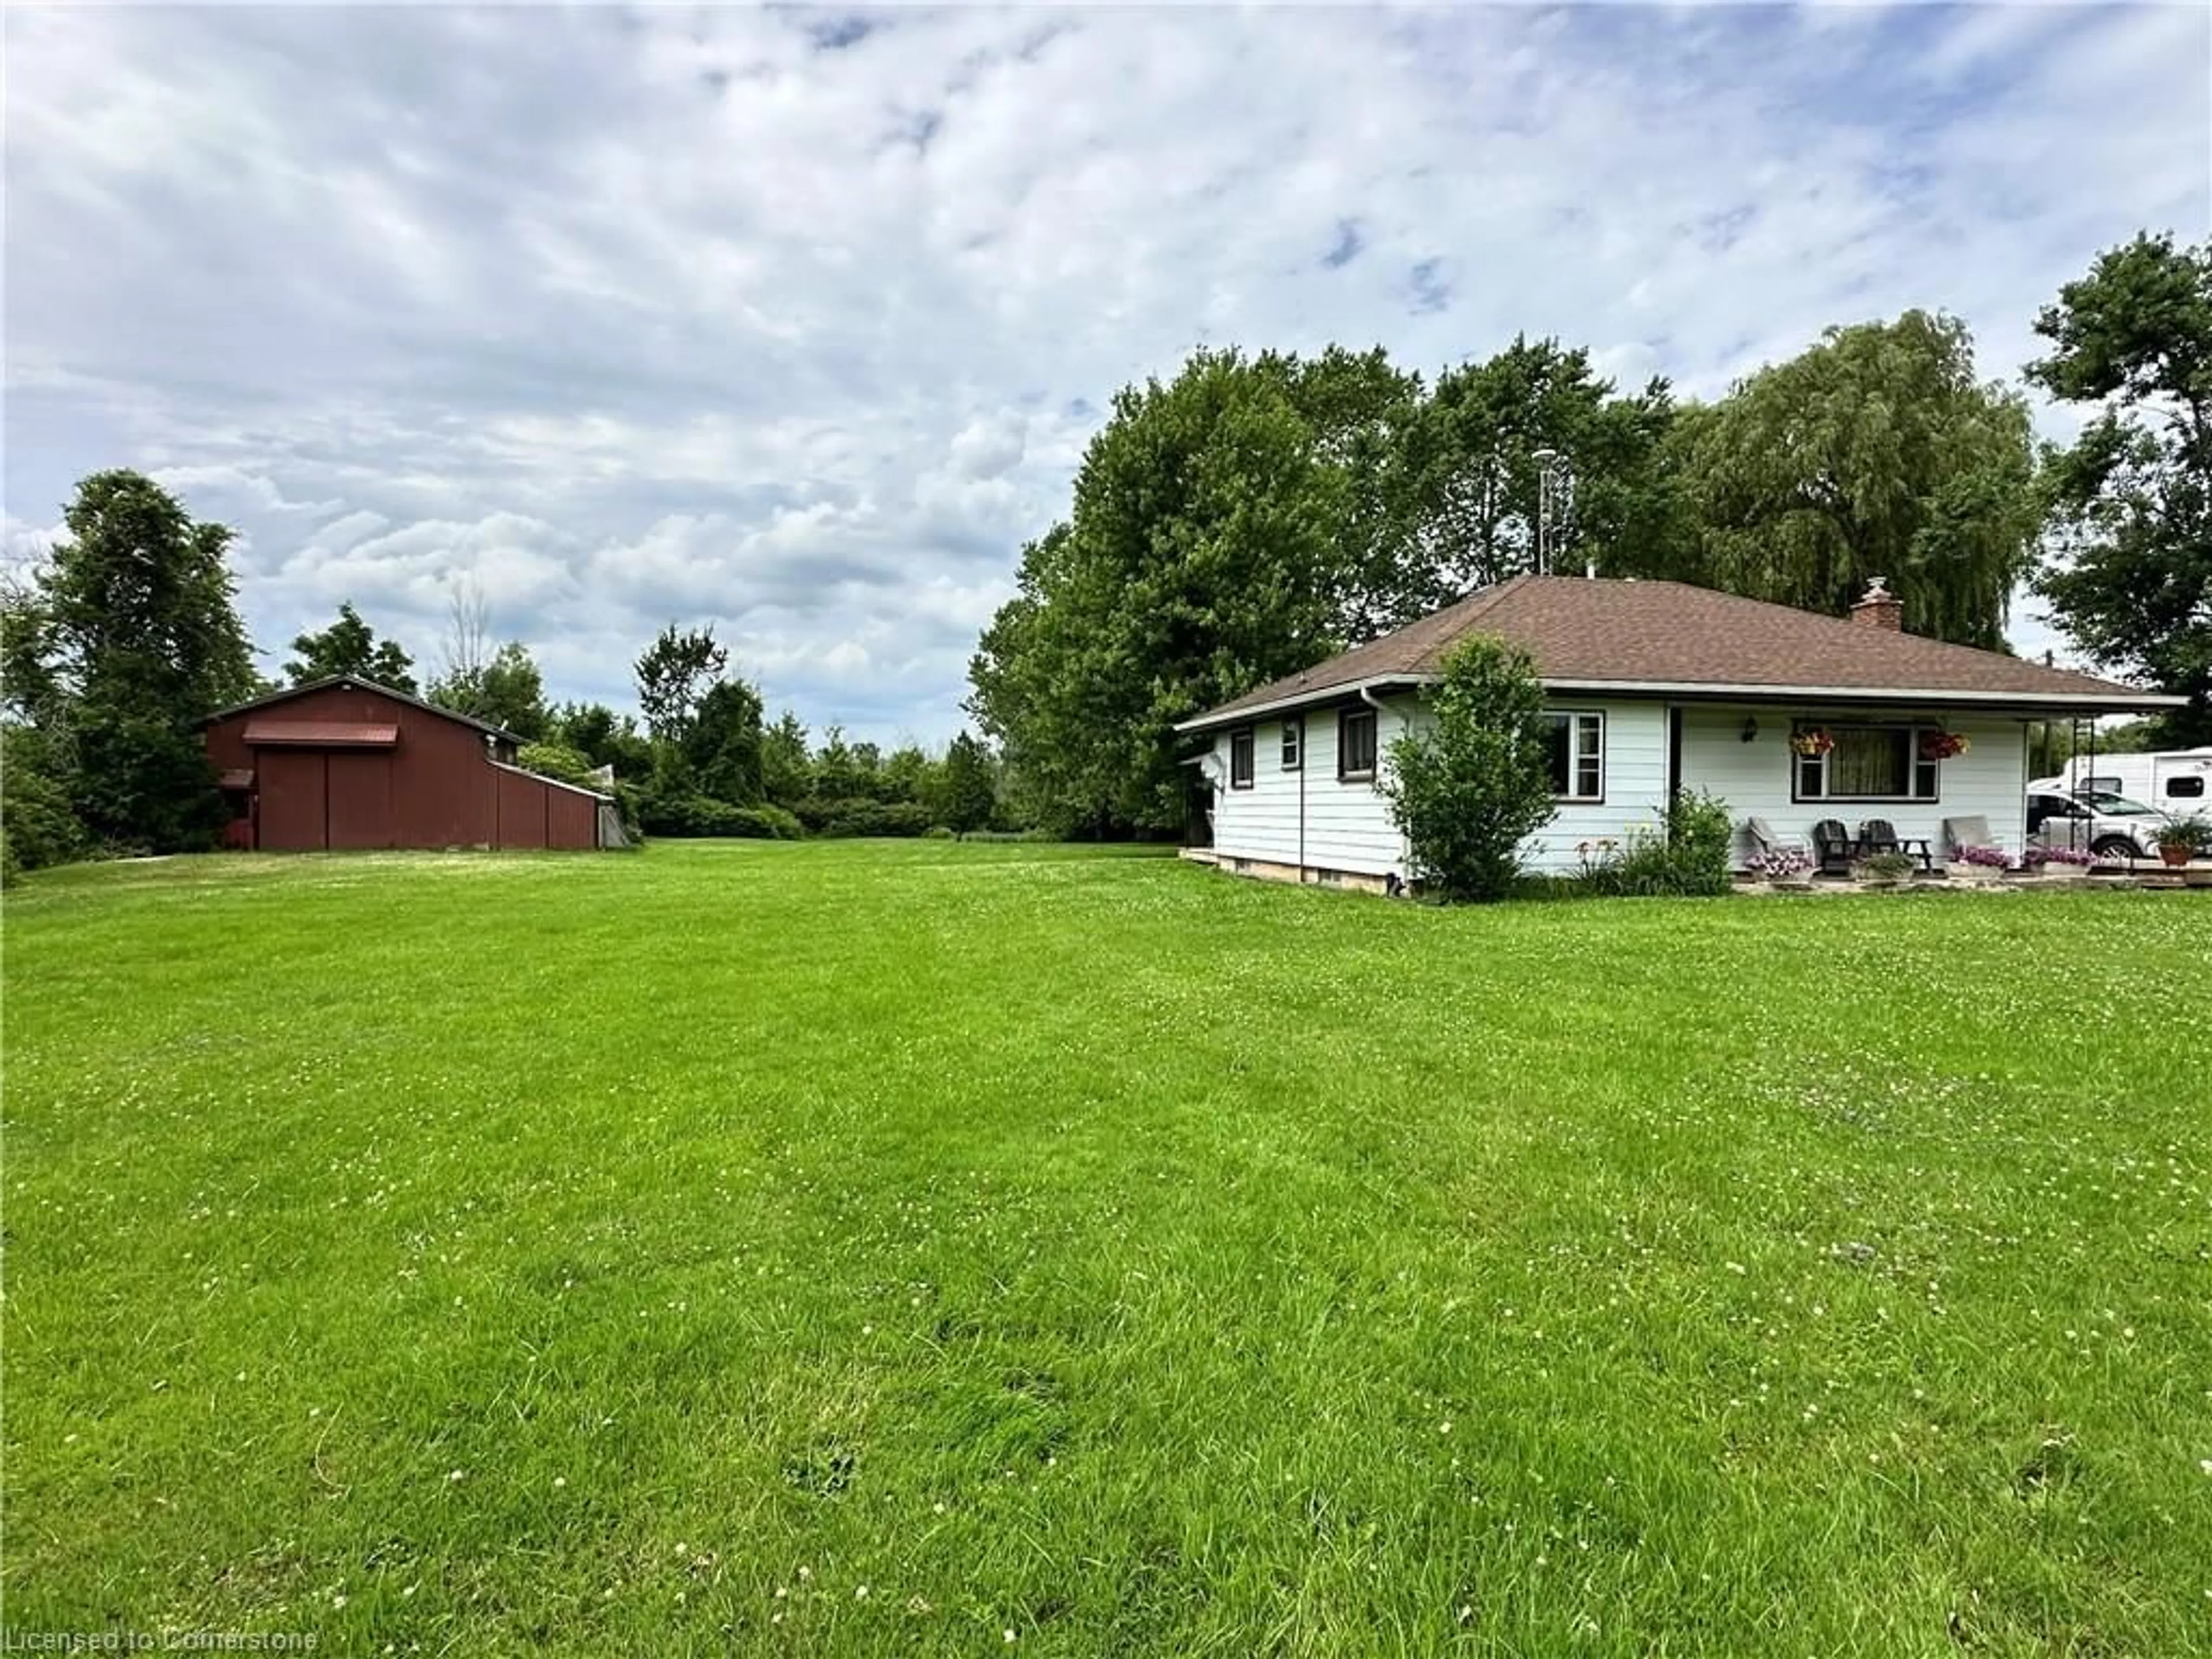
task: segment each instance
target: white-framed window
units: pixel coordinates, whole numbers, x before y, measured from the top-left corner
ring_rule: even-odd
[[[1338,778],[1343,781],[1371,781],[1375,775],[1376,759],[1376,714],[1371,708],[1343,710],[1339,716],[1338,750]]]
[[[1935,740],[1942,735],[1937,728],[1905,723],[1801,724],[1793,733],[1793,797],[1796,801],[1933,802],[1939,799],[1941,764]]]
[[[1561,800],[1601,804],[1604,799],[1604,715],[1595,711],[1562,711],[1547,713],[1549,769],[1553,794]]]
[[[1283,771],[1294,771],[1301,769],[1303,757],[1304,717],[1291,717],[1281,723],[1280,741],[1280,767]]]
[[[1230,781],[1231,789],[1250,789],[1255,783],[1255,732],[1249,727],[1232,732],[1230,740]]]

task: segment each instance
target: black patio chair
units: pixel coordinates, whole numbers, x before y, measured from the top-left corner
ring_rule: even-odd
[[[1889,852],[1902,852],[1917,859],[1923,872],[1932,872],[1932,848],[1924,838],[1900,838],[1890,820],[1871,819],[1860,823],[1858,834],[1858,848],[1862,855]]]
[[[1814,824],[1811,834],[1818,870],[1820,874],[1849,875],[1856,854],[1857,846],[1841,822],[1834,819],[1823,819]]]

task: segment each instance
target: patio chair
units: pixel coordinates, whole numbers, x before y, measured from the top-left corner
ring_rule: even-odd
[[[1857,851],[1856,843],[1839,820],[1824,819],[1813,825],[1812,835],[1815,860],[1820,874],[1849,875]]]
[[[1803,842],[1785,839],[1763,817],[1753,816],[1745,820],[1745,832],[1756,856],[1790,851],[1803,853],[1806,849]]]
[[[1925,838],[1904,838],[1899,836],[1891,821],[1870,818],[1859,826],[1858,841],[1860,852],[1864,854],[1888,852],[1901,852],[1917,858],[1923,872],[1933,872],[1932,849]]]

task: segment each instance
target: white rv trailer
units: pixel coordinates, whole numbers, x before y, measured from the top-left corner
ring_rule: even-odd
[[[2212,745],[2186,750],[2148,753],[2076,755],[2057,777],[2032,782],[2031,789],[2088,796],[2112,795],[2129,797],[2173,815],[2212,812]]]

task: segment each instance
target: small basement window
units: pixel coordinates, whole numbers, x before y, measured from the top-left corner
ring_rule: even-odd
[[[1603,737],[1604,716],[1597,712],[1547,713],[1549,766],[1552,793],[1561,800],[1601,804],[1604,798]]]
[[[1235,789],[1249,789],[1254,787],[1255,775],[1255,734],[1251,728],[1232,732],[1230,741],[1231,757],[1230,763],[1231,787]]]
[[[1301,769],[1304,729],[1303,718],[1285,720],[1282,724],[1280,737],[1280,767],[1285,772]]]
[[[1338,778],[1342,781],[1370,781],[1375,775],[1376,757],[1376,714],[1371,708],[1347,709],[1340,714],[1338,741]]]

